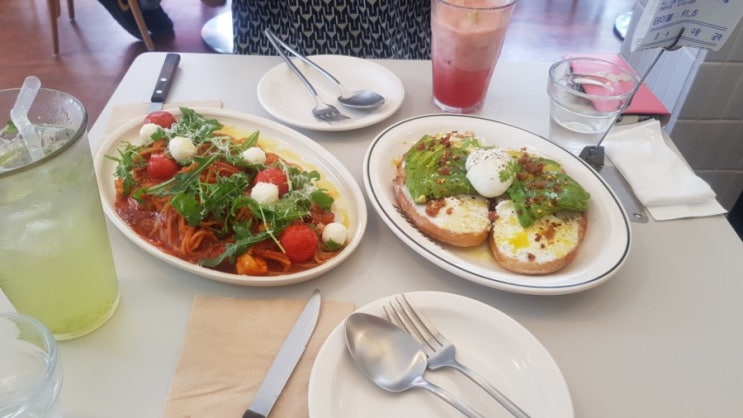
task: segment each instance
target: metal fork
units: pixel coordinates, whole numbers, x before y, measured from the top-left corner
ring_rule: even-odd
[[[317,120],[330,123],[336,122],[350,118],[342,113],[335,107],[324,102],[314,87],[288,56],[284,52],[274,37],[275,35],[269,29],[265,29],[264,34],[272,45],[289,67],[299,78],[312,95],[315,101],[315,106],[312,111],[313,115]]]
[[[520,408],[480,375],[462,364],[456,358],[456,347],[443,335],[422,315],[414,309],[407,299],[404,294],[400,294],[383,307],[389,320],[405,330],[421,344],[428,358],[428,369],[435,370],[442,367],[451,367],[462,373],[482,388],[495,399],[514,416],[520,418],[529,418],[529,415]]]

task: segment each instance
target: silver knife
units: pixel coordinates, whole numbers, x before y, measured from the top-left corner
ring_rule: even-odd
[[[306,305],[282,345],[246,412],[243,414],[243,418],[266,418],[279,395],[282,391],[306,347],[310,338],[313,333],[319,316],[321,304],[321,295],[319,290],[315,289]]]
[[[180,55],[175,53],[168,53],[166,56],[150,100],[150,104],[147,113],[162,109],[168,93],[175,77],[175,75],[180,59]]]

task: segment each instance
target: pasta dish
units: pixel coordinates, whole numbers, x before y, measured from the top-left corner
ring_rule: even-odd
[[[140,131],[140,143],[126,142],[118,151],[118,156],[106,156],[117,162],[115,173],[116,212],[140,236],[163,251],[192,263],[230,273],[259,276],[287,274],[312,268],[335,256],[344,248],[348,227],[335,221],[333,192],[319,186],[320,172],[305,170],[299,165],[263,148],[257,131],[243,137],[232,135],[216,119],[207,119],[190,108],[182,108],[178,121],[170,112],[158,111],[147,116]]]

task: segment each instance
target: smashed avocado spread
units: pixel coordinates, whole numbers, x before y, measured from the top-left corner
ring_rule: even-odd
[[[415,203],[424,203],[431,200],[462,194],[477,194],[466,177],[465,162],[470,151],[481,146],[477,138],[471,133],[448,132],[432,136],[426,135],[416,142],[405,155],[404,165],[406,176],[406,185]]]
[[[514,204],[520,224],[525,227],[532,225],[536,220],[560,210],[566,210],[582,212],[588,209],[588,202],[590,195],[584,188],[573,179],[564,173],[561,167],[557,162],[544,158],[536,157],[524,152],[518,157],[518,164],[513,166],[516,171],[514,181],[507,193]]]

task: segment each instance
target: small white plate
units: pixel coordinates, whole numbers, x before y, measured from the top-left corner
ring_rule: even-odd
[[[524,327],[502,312],[478,301],[458,295],[439,292],[412,292],[405,295],[457,348],[457,357],[462,363],[480,374],[532,417],[573,418],[573,407],[568,387],[558,366],[543,345]],[[345,338],[345,322],[341,322],[331,333],[319,351],[311,371],[308,396],[309,416],[313,418],[442,417],[462,417],[455,410],[431,394],[419,389],[400,393],[385,392],[365,377],[348,353]],[[448,368],[426,372],[426,378],[457,395],[487,417],[507,417],[512,416],[481,389],[458,372]],[[384,317],[382,306],[390,300],[391,296],[363,306],[358,311]]]
[[[347,258],[358,246],[364,233],[367,221],[367,212],[362,191],[344,165],[322,147],[309,138],[278,123],[255,116],[237,112],[211,108],[193,108],[204,117],[216,119],[226,127],[233,127],[241,132],[251,133],[257,130],[260,134],[260,140],[271,145],[277,154],[307,169],[315,169],[320,173],[323,179],[334,185],[340,196],[335,200],[339,210],[334,211],[346,217],[349,234],[349,239],[346,246],[338,255],[321,265],[305,271],[279,276],[249,276],[222,272],[193,264],[166,253],[137,234],[118,214],[115,209],[116,193],[114,185],[114,171],[118,163],[105,156],[118,156],[117,150],[126,142],[139,143],[139,132],[143,118],[138,118],[119,127],[104,140],[94,159],[95,168],[104,211],[107,216],[112,222],[126,237],[148,253],[178,268],[209,279],[232,284],[251,286],[282,286],[310,280],[336,267]],[[181,112],[174,110],[170,112],[178,117]]]
[[[548,140],[521,129],[482,117],[463,115],[436,114],[417,117],[396,123],[382,131],[371,143],[364,158],[362,174],[367,195],[378,214],[391,230],[412,249],[431,262],[460,277],[490,287],[518,293],[535,294],[564,294],[582,291],[601,284],[616,273],[627,258],[630,248],[630,228],[627,216],[618,198],[602,178],[581,159]],[[566,172],[590,193],[587,231],[576,258],[562,270],[549,275],[531,276],[509,272],[498,265],[485,245],[475,248],[464,249],[434,242],[414,227],[397,211],[392,182],[396,174],[395,164],[412,145],[425,134],[434,134],[451,130],[472,131],[487,144],[516,149],[527,147],[562,164]]]
[[[315,104],[313,96],[285,63],[281,63],[267,72],[258,83],[257,92],[259,102],[266,111],[278,119],[296,127],[324,131],[341,131],[357,129],[377,123],[391,116],[401,105],[405,95],[404,86],[397,76],[386,68],[370,61],[354,57],[338,55],[316,55],[309,58],[335,76],[344,86],[347,92],[364,89],[375,91],[385,97],[385,103],[379,108],[373,111],[365,111],[348,109],[339,104],[336,99],[340,93],[338,87],[319,72],[300,60],[292,60],[312,84],[327,103],[332,105],[351,118],[340,122],[329,123],[316,120],[311,113]]]

